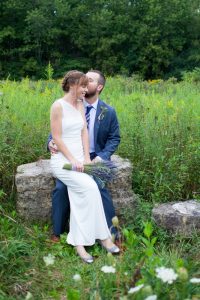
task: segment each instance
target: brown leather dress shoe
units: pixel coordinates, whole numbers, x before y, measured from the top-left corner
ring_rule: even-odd
[[[51,241],[55,243],[61,242],[60,241],[60,237],[55,235],[52,235],[51,237]]]

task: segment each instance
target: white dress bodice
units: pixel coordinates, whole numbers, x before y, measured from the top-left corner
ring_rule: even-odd
[[[84,158],[84,153],[82,143],[82,137],[81,135],[84,124],[83,118],[80,111],[78,110],[70,104],[63,99],[56,100],[61,104],[62,108],[62,139],[68,149],[72,154],[78,161],[83,162]],[[68,159],[60,152],[59,151],[58,155],[53,155],[53,159],[57,159],[62,160],[68,163]]]

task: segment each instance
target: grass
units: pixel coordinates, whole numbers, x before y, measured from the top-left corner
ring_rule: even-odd
[[[139,284],[151,287],[152,292],[158,295],[158,299],[186,299],[180,297],[187,296],[190,300],[195,295],[200,295],[200,286],[189,283],[189,278],[186,282],[179,279],[173,285],[163,284],[160,280],[156,278],[155,269],[158,266],[170,267],[177,271],[180,267],[186,268],[190,278],[195,277],[199,277],[200,263],[199,257],[200,249],[199,237],[196,233],[192,238],[188,239],[178,236],[174,236],[172,240],[167,232],[155,226],[153,228],[153,233],[148,233],[146,228],[146,235],[144,234],[141,220],[145,220],[150,219],[150,210],[142,200],[143,207],[139,213],[140,217],[135,220],[135,225],[129,224],[121,230],[126,238],[124,244],[125,250],[121,256],[115,257],[106,254],[105,250],[98,245],[89,248],[89,252],[96,257],[93,265],[89,265],[82,263],[80,259],[75,253],[72,247],[66,244],[66,235],[62,235],[61,244],[52,244],[49,239],[49,228],[48,224],[44,225],[33,224],[28,226],[19,219],[14,211],[9,215],[1,208],[0,229],[0,258],[1,262],[0,267],[0,299],[24,299],[29,291],[33,295],[32,299],[144,299],[145,290],[132,295],[128,294],[129,288]],[[42,258],[50,253],[55,256],[55,264],[46,266]],[[113,266],[117,271],[113,274],[110,273],[106,274],[101,271],[103,265]],[[157,241],[154,247],[146,246],[145,239],[151,242],[156,235]],[[73,276],[78,273],[81,277],[81,281],[74,281]],[[144,215],[140,214],[143,209]]]
[[[116,77],[108,79],[102,98],[116,109],[120,124],[122,141],[117,153],[123,157],[128,157],[133,164],[133,175],[132,179],[134,192],[138,194],[137,214],[133,216],[132,212],[124,210],[123,215],[124,224],[121,224],[124,237],[125,252],[119,258],[110,257],[97,244],[89,250],[97,258],[92,266],[84,265],[75,254],[73,248],[66,244],[66,235],[62,236],[61,244],[50,244],[49,237],[51,229],[49,224],[27,224],[20,220],[15,210],[15,193],[14,176],[18,165],[50,156],[46,151],[46,142],[49,131],[49,109],[54,100],[62,95],[58,81],[39,81],[35,82],[25,79],[20,82],[2,81],[0,87],[1,116],[0,121],[0,247],[0,299],[27,299],[31,297],[28,292],[32,293],[32,299],[106,299],[144,299],[150,292],[158,295],[158,299],[200,299],[200,285],[190,284],[189,279],[193,277],[200,277],[200,247],[199,236],[196,232],[190,239],[179,236],[170,236],[167,232],[153,224],[153,232],[149,229],[152,225],[143,222],[151,219],[151,209],[155,203],[175,200],[197,198],[200,192],[200,168],[199,164],[200,154],[200,121],[199,84],[184,81],[179,83],[159,80],[148,82],[135,81],[131,78]],[[188,275],[187,280],[182,280],[181,275],[173,285],[164,284],[156,276],[155,269],[158,266],[172,267],[177,273],[180,268],[186,268]],[[105,264],[116,267],[116,273],[105,274],[100,270]],[[55,263],[49,266],[45,265],[43,258],[49,254],[55,255]],[[129,289],[139,284],[144,284],[145,288],[134,294],[128,294]],[[72,278],[76,273],[81,275],[82,281],[76,281]]]

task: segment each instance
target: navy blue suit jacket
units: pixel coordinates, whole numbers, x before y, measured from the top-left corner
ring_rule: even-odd
[[[117,118],[116,113],[114,108],[108,105],[104,102],[101,100],[98,101],[97,109],[94,126],[94,137],[95,151],[96,155],[101,157],[102,159],[106,160],[110,160],[111,155],[115,152],[120,142],[119,124]],[[48,144],[52,138],[52,137],[51,133],[48,138]]]

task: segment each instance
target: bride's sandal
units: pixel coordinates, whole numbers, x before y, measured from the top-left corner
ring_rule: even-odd
[[[78,251],[77,248],[75,248],[76,250],[77,255],[81,258],[83,262],[90,264],[94,262],[94,258],[90,255],[86,256],[82,256]]]
[[[94,260],[92,256],[87,257],[83,257],[81,256],[77,253],[80,258],[81,258],[83,262],[90,264],[91,264],[95,261]]]
[[[106,247],[105,244],[104,246],[102,241],[99,241],[102,247],[106,249],[106,251],[112,254],[119,254],[120,252],[119,246],[118,248],[114,243],[112,247]]]

